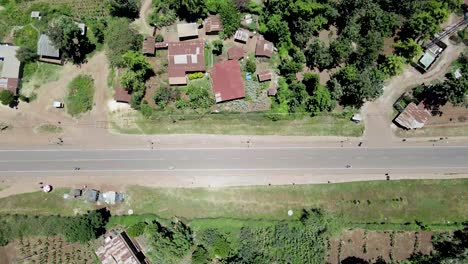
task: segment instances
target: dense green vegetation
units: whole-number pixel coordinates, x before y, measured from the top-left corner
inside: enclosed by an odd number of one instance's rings
[[[73,116],[78,116],[81,114],[91,110],[93,106],[94,90],[94,81],[91,76],[87,75],[79,75],[72,80],[69,84],[67,88],[67,96],[65,102],[66,108],[68,113]]]
[[[18,215],[0,215],[0,245],[3,246],[15,239],[25,236],[46,236],[63,235],[69,242],[78,242],[83,243],[96,238],[105,233],[105,227],[110,215],[106,210],[101,209],[97,211],[91,211],[86,214],[72,217],[50,216]]]

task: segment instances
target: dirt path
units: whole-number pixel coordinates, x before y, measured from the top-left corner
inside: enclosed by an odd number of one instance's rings
[[[148,24],[147,19],[148,14],[152,7],[152,0],[144,0],[142,3],[139,15],[139,18],[134,21],[133,23],[141,34],[148,35],[152,35],[153,33],[153,28]]]
[[[363,107],[362,111],[366,128],[364,134],[364,141],[369,146],[389,146],[398,141],[393,132],[396,128],[392,123],[393,103],[405,92],[413,87],[423,83],[429,83],[433,81],[441,79],[446,73],[454,60],[456,60],[460,54],[467,47],[463,44],[455,45],[448,43],[448,47],[442,54],[436,63],[429,72],[422,74],[412,67],[408,65],[403,73],[389,80],[385,86],[383,94],[380,98],[373,102],[367,102]]]

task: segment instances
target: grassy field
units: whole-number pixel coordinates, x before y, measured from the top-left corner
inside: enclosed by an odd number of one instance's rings
[[[131,122],[124,125],[119,125],[113,122],[113,128],[118,132],[132,134],[138,133],[153,134],[187,134],[191,133],[214,134],[247,135],[282,135],[303,136],[307,135],[312,136],[351,136],[356,137],[362,135],[364,128],[363,124],[357,124],[345,119],[331,115],[311,117],[305,117],[292,120],[283,120],[273,121],[267,118],[264,114],[260,113],[230,114],[209,114],[202,116],[189,115],[181,116],[174,115],[170,116],[162,116],[154,120],[150,120],[136,113],[128,117]]]
[[[455,126],[439,126],[441,127],[430,126],[424,127],[420,129],[414,130],[397,130],[397,136],[402,137],[408,138],[413,137],[443,137],[464,136],[468,136],[468,126],[463,124]]]
[[[60,133],[64,130],[60,127],[55,125],[49,124],[42,124],[34,129],[35,132],[38,133],[52,133],[50,134],[56,133]]]
[[[177,216],[190,219],[201,218],[262,219],[276,220],[297,218],[303,208],[321,207],[330,212],[341,215],[350,223],[378,223],[382,222],[400,224],[417,220],[429,224],[444,224],[448,221],[452,222],[460,222],[468,219],[468,180],[405,180],[403,181],[381,181],[318,185],[309,185],[225,188],[207,189],[154,189],[142,187],[133,187],[128,190],[129,197],[127,205],[137,214],[153,213],[166,217]],[[287,212],[291,208],[295,213],[293,217],[288,217]]]
[[[26,214],[49,215],[74,215],[78,213],[84,213],[88,210],[95,209],[94,205],[86,203],[82,201],[70,199],[66,201],[63,197],[63,194],[70,192],[70,189],[65,189],[59,188],[54,190],[51,193],[37,192],[11,196],[0,199],[0,214]],[[39,184],[38,189],[39,191]]]
[[[66,101],[66,108],[68,113],[73,116],[78,116],[81,114],[91,110],[93,106],[94,90],[94,81],[91,76],[87,75],[78,75],[69,83],[68,87],[68,91]]]
[[[23,84],[21,89],[21,93],[26,96],[30,96],[34,91],[34,90],[38,88],[42,85],[51,82],[56,81],[59,79],[62,69],[61,65],[55,65],[46,63],[38,62],[32,62],[34,63],[29,63],[24,66],[23,77]]]
[[[399,229],[416,229],[415,220],[443,229],[448,228],[447,221],[459,223],[468,220],[468,179],[457,179],[455,180],[415,180],[362,182],[335,184],[255,187],[208,188],[152,188],[133,186],[126,190],[127,198],[123,205],[110,208],[113,213],[126,213],[128,209],[132,209],[135,215],[128,217],[118,217],[111,219],[110,225],[118,224],[127,226],[145,219],[151,219],[156,215],[163,218],[171,218],[175,216],[203,225],[215,225],[230,221],[234,227],[247,221],[264,220],[272,221],[281,220],[298,220],[302,210],[319,207],[342,218],[349,227],[366,227],[374,229],[394,228]],[[0,199],[0,213],[49,214],[71,215],[91,209],[93,206],[82,201],[64,200],[62,195],[70,190],[58,189],[50,194],[38,193],[23,194]],[[287,210],[293,210],[293,216],[287,216]]]

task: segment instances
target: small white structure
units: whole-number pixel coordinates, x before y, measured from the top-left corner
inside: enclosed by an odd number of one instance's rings
[[[54,101],[53,103],[53,107],[58,108],[63,108],[64,106],[64,104],[58,101]]]
[[[48,193],[52,191],[52,186],[50,185],[46,185],[42,187],[43,191],[46,193]]]
[[[458,79],[463,76],[462,75],[460,68],[457,68],[455,72],[454,71],[454,76],[457,80]]]
[[[39,19],[40,21],[41,17],[40,11],[32,11],[31,14],[31,18],[35,19]]]
[[[360,114],[356,114],[352,116],[351,120],[355,122],[361,122],[362,120],[362,116]]]
[[[288,212],[288,216],[292,216],[293,214],[293,210],[288,210],[287,214]]]
[[[250,14],[246,14],[244,17],[244,22],[248,25],[250,25],[253,21],[252,15]]]

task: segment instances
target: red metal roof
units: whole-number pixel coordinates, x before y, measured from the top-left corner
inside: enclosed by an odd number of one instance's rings
[[[239,62],[235,60],[226,61],[220,62],[214,65],[212,70],[211,75],[216,101],[217,103],[219,102],[228,101],[245,97],[245,90],[243,81]]]
[[[114,99],[118,102],[129,103],[131,99],[131,94],[126,90],[122,88],[116,88],[115,91]]]
[[[218,32],[223,30],[223,27],[222,22],[219,16],[209,16],[206,21],[205,27],[206,33]]]
[[[403,112],[401,112],[395,120],[395,122],[404,127],[408,129],[412,129],[421,128],[425,125],[425,123],[431,116],[430,110],[425,109],[424,103],[422,102],[417,105],[412,102],[406,106]]]
[[[237,46],[234,46],[227,50],[228,55],[228,59],[231,60],[239,60],[245,57],[245,52],[242,48]]]
[[[17,78],[8,78],[7,81],[7,89],[13,93],[15,95],[17,95],[18,87],[19,83],[19,79]]]
[[[155,48],[158,49],[163,49],[168,48],[168,42],[156,42],[155,44]]]
[[[255,52],[256,56],[267,57],[269,58],[270,57],[273,55],[274,47],[273,43],[269,41],[262,39],[258,39],[256,45],[256,47]]]
[[[263,71],[259,73],[258,74],[258,78],[260,82],[261,82],[265,81],[270,80],[272,79],[272,75],[270,71]]]
[[[155,41],[154,37],[150,36],[146,36],[144,39],[143,43],[143,47],[142,50],[143,54],[154,54],[155,52]]]
[[[186,42],[172,42],[168,44],[168,58],[169,62],[168,69],[169,78],[174,77],[184,77],[187,72],[204,72],[205,70],[204,47],[204,43],[201,41],[188,41]]]

